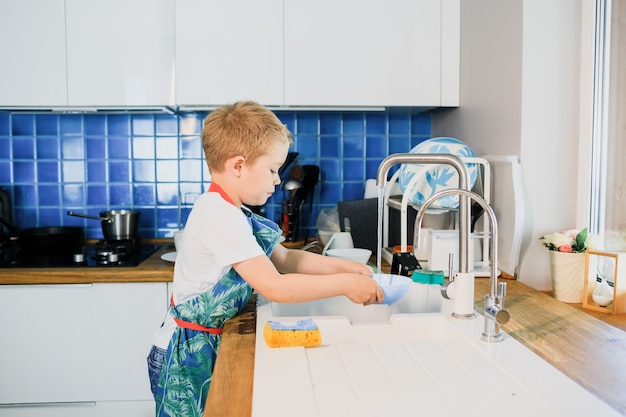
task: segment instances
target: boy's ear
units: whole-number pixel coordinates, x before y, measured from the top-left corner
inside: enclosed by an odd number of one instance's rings
[[[245,161],[245,158],[242,156],[234,156],[236,157],[229,158],[226,163],[226,170],[231,173],[237,177],[241,176],[241,171]]]

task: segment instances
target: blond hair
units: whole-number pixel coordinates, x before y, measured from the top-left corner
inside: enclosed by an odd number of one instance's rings
[[[252,163],[261,156],[267,154],[275,143],[293,144],[291,133],[275,114],[263,106],[253,101],[241,101],[220,107],[211,112],[205,119],[202,131],[202,143],[208,167],[211,172],[222,172],[228,159],[240,155],[245,157],[247,163]]]

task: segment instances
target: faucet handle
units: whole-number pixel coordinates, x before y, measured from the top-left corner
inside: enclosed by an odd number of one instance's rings
[[[504,309],[504,300],[506,293],[506,283],[502,282],[498,283],[497,295],[498,301],[502,309],[503,307]]]

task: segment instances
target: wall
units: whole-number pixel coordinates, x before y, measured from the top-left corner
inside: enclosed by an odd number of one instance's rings
[[[547,250],[540,245],[539,237],[547,233],[585,226],[576,223],[578,193],[587,191],[577,187],[581,51],[581,1],[562,0],[554,1],[529,0],[506,2],[494,0],[466,0],[461,3],[461,104],[459,109],[435,112],[433,116],[433,136],[451,135],[463,139],[480,155],[510,154],[519,156],[523,171],[525,195],[525,229],[518,280],[538,289],[551,289]]]
[[[207,187],[210,177],[205,165],[200,138],[201,125],[206,113],[160,114],[33,114],[15,112],[0,114],[0,185],[8,189],[12,197],[14,222],[21,228],[60,225],[77,225],[85,228],[87,238],[102,238],[100,222],[67,216],[67,210],[95,215],[101,211],[117,208],[141,210],[140,235],[144,237],[168,237],[184,223],[194,200]],[[319,209],[334,206],[338,201],[362,198],[366,179],[374,178],[380,161],[390,153],[406,152],[421,141],[431,137],[431,113],[385,112],[297,112],[281,111],[276,113],[294,135],[295,144],[292,151],[299,152],[298,163],[318,165],[321,169],[321,181],[315,192],[313,210],[305,221],[306,232],[312,236]],[[275,220],[279,218],[282,191],[278,190],[267,205],[267,216]]]

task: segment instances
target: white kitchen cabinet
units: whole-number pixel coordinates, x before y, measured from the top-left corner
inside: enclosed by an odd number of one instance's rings
[[[66,64],[65,57],[65,23],[64,0],[1,0],[0,5],[0,52],[3,62],[0,72],[0,106],[54,106],[67,104]]]
[[[69,106],[162,106],[174,104],[174,44],[174,0],[66,0],[68,102]]]
[[[146,358],[152,343],[152,336],[164,318],[168,304],[167,283],[112,283],[108,284],[0,286],[0,333],[4,334],[0,357],[0,415],[21,415],[36,406],[37,415],[58,415],[59,410],[66,410],[66,415],[99,416],[105,407],[121,411],[115,415],[154,415],[154,406],[147,374]],[[137,414],[137,410],[145,410],[146,413]]]
[[[283,0],[235,0],[231,1],[211,0],[176,0],[176,103],[182,106],[205,105],[219,105],[245,99],[251,99],[267,105],[281,105],[283,101]]]
[[[320,0],[312,2],[285,0],[285,105],[427,106],[458,105],[459,61],[459,0]],[[442,102],[442,89],[450,89],[456,87],[456,92],[446,91],[446,102]]]

